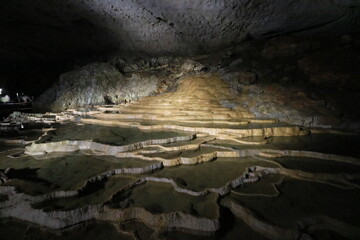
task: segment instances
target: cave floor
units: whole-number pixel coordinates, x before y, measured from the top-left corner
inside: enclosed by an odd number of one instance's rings
[[[242,108],[227,108],[228,103],[237,102],[224,82],[214,75],[201,75],[183,78],[177,91],[144,98],[138,101],[120,105],[99,106],[93,111],[81,112],[74,110],[64,113],[66,121],[46,121],[40,117],[35,117],[22,129],[6,132],[0,140],[0,233],[1,239],[249,239],[360,239],[360,136],[327,129],[308,129],[280,122],[275,119],[258,119]]]

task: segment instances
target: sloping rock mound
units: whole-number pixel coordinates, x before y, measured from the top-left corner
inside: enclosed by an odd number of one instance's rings
[[[98,104],[115,104],[127,102],[151,95],[174,91],[179,85],[183,76],[192,76],[208,73],[212,76],[218,76],[226,82],[226,88],[231,91],[226,94],[227,98],[221,99],[220,104],[224,107],[234,109],[238,107],[246,110],[254,116],[264,118],[274,118],[287,123],[312,127],[321,127],[345,129],[360,131],[359,112],[357,105],[352,103],[359,101],[358,88],[359,70],[356,65],[357,61],[356,53],[359,48],[360,38],[359,34],[339,36],[329,39],[318,37],[300,37],[288,36],[276,37],[269,40],[257,40],[244,43],[233,48],[206,55],[196,55],[190,58],[165,56],[141,58],[127,58],[123,56],[115,56],[107,63],[88,65],[78,70],[61,75],[59,82],[41,96],[35,105],[45,110],[56,111]],[[204,85],[212,85],[213,89],[218,88],[224,84],[216,85],[212,77],[207,76],[204,80]],[[195,93],[186,90],[183,99],[187,98]],[[108,112],[119,111],[112,107]],[[210,97],[202,93],[202,97]]]
[[[96,104],[109,104],[118,103],[135,100],[141,97],[147,96],[157,91],[159,79],[155,76],[142,77],[140,74],[133,74],[129,77],[126,77],[110,64],[104,63],[94,63],[73,71],[61,75],[58,82],[44,93],[40,97],[34,104],[36,109],[43,110],[60,111],[69,108],[73,108]]]
[[[129,59],[124,59],[116,56],[108,62],[104,63],[94,63],[86,65],[78,69],[62,74],[59,79],[53,86],[43,93],[33,105],[35,111],[62,111],[68,109],[83,107],[87,107],[99,104],[116,104],[125,103],[148,96],[174,90],[177,86],[179,77],[186,75],[196,74],[207,70],[205,66],[196,61],[176,57],[156,57],[139,59],[135,58]]]

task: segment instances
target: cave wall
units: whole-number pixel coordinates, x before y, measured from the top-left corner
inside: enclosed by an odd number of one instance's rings
[[[39,93],[49,87],[60,74],[91,62],[105,60],[114,55],[129,56],[180,55],[191,55],[214,51],[251,39],[267,38],[285,34],[310,35],[328,35],[349,33],[360,30],[359,11],[360,1],[356,0],[199,0],[183,0],[179,1],[167,0],[63,0],[35,0],[31,1],[14,0],[2,2],[0,6],[0,26],[2,30],[0,41],[0,78],[16,87],[23,86],[24,89]],[[40,89],[34,89],[33,81],[37,81]]]

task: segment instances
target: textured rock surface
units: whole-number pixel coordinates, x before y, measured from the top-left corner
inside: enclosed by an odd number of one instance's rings
[[[219,143],[219,134],[204,136],[199,126],[193,136],[178,136],[171,139],[157,137],[148,141],[119,146],[101,144],[96,141],[70,141],[58,142],[53,138],[43,139],[46,143],[36,143],[26,148],[25,154],[19,153],[19,148],[0,153],[0,172],[7,174],[5,183],[0,183],[0,220],[14,224],[19,220],[47,228],[31,239],[42,239],[45,231],[53,232],[62,238],[71,235],[77,237],[82,226],[99,220],[117,226],[118,236],[124,233],[138,239],[173,239],[172,234],[180,239],[187,232],[189,240],[198,237],[206,239],[228,239],[227,235],[238,236],[244,233],[242,227],[226,228],[227,224],[240,220],[242,225],[253,230],[246,235],[259,239],[258,234],[270,239],[307,239],[309,235],[317,239],[325,239],[314,234],[320,229],[328,234],[335,233],[348,239],[358,239],[360,235],[358,212],[359,184],[358,186],[360,159],[350,156],[354,154],[360,157],[358,148],[355,152],[344,150],[348,156],[305,150],[303,144],[273,144],[269,142],[266,148],[247,148],[240,142]],[[228,128],[220,127],[223,133],[232,131],[237,138],[236,131],[240,130],[234,121],[209,121],[205,110],[196,102],[186,100],[181,93],[171,93],[153,97],[148,106],[139,102],[116,106],[128,108],[128,112],[146,111],[156,116],[151,105],[161,109],[163,114],[172,107],[171,112],[182,111],[188,115],[169,114],[180,123],[184,116],[191,118],[198,116],[206,118],[191,121],[192,124],[207,126],[228,123]],[[215,89],[208,87],[209,92],[205,91],[203,81],[197,81],[193,76],[193,81],[185,84],[178,89],[202,92],[203,98],[198,101],[206,101],[207,96],[214,95],[213,99],[221,100],[230,90],[222,88]],[[2,222],[0,232],[8,231],[3,239],[12,239],[25,227],[13,226],[9,228]],[[259,118],[249,126],[241,127],[256,133],[256,124],[264,124]],[[229,111],[216,107],[215,101],[208,107],[214,112],[224,111],[222,115],[227,115]],[[327,135],[324,142],[311,142],[322,149],[331,137]],[[189,166],[176,166],[165,164],[173,159]],[[287,185],[296,181],[299,185],[290,191],[284,191]],[[60,128],[73,128],[69,125],[64,125],[54,130],[54,136],[62,134]],[[107,229],[99,228],[96,236],[109,235]],[[152,230],[141,234],[143,227],[135,222],[142,223]],[[292,137],[286,141],[304,141],[306,137]],[[27,156],[44,151],[48,153],[41,156]],[[166,101],[184,103],[173,106]],[[311,164],[297,164],[308,159]],[[154,118],[153,126],[161,123]],[[341,135],[336,135],[336,147]],[[29,237],[29,232],[27,227],[24,236]],[[103,127],[101,133],[107,135]],[[124,225],[132,225],[130,230]],[[222,230],[226,235],[218,235]]]
[[[0,42],[0,84],[13,92],[21,92],[38,97],[44,90],[52,85],[60,74],[92,62],[106,61],[114,55],[133,56],[191,55],[206,53],[232,46],[250,39],[261,39],[286,34],[309,35],[322,35],[345,34],[358,31],[359,27],[359,0],[305,0],[218,0],[200,0],[196,1],[186,0],[177,1],[167,0],[148,1],[142,0],[88,0],[84,1],[72,0],[57,1],[53,0],[37,0],[31,1],[14,0],[3,2],[0,7],[0,27],[2,31]]]
[[[93,106],[92,112],[84,109],[70,110],[61,114],[12,114],[7,125],[31,119],[35,123],[47,118],[53,123],[61,122],[50,129],[44,129],[44,134],[28,146],[6,149],[0,152],[0,208],[0,233],[3,239],[13,239],[23,227],[8,228],[1,222],[6,220],[14,224],[19,220],[45,227],[64,236],[69,235],[80,239],[77,231],[85,225],[100,221],[112,224],[118,231],[117,238],[110,238],[107,230],[103,228],[89,238],[124,239],[118,235],[126,234],[134,239],[193,239],[197,238],[210,239],[235,239],[240,236],[256,239],[309,239],[337,239],[341,237],[348,239],[359,239],[360,167],[359,137],[334,130],[312,129],[287,124],[274,119],[257,119],[249,110],[255,112],[276,102],[282,102],[281,106],[266,112],[265,116],[292,116],[289,120],[294,121],[295,114],[290,114],[283,109],[323,111],[323,105],[310,105],[308,97],[298,85],[288,85],[287,89],[277,81],[266,82],[266,77],[279,75],[265,73],[267,61],[278,62],[279,58],[267,53],[266,59],[256,58],[258,66],[246,69],[249,59],[240,51],[233,56],[226,53],[227,59],[221,60],[229,66],[222,67],[210,62],[218,59],[213,56],[202,56],[178,64],[178,76],[188,74],[178,79],[178,86],[174,91],[147,97],[126,104]],[[117,83],[135,74],[153,74],[151,68],[164,73],[168,67],[142,61],[125,64],[120,58],[112,62],[119,70],[109,64],[93,64],[63,76],[71,76],[69,83],[80,86],[66,89],[80,97],[92,83],[92,88],[106,90],[113,80]],[[30,131],[7,134],[5,141],[21,141],[30,136]],[[286,56],[285,62],[297,60],[297,51],[282,52],[280,56]],[[31,237],[29,228],[25,228],[24,239],[43,239],[42,235]],[[330,236],[336,234],[334,238],[317,236],[319,230]],[[260,45],[252,57],[264,52]],[[143,233],[143,225],[150,230]],[[251,230],[244,234],[244,226]],[[96,97],[90,95],[86,98],[90,100]],[[247,108],[242,108],[241,104],[248,104]],[[67,125],[62,119],[70,121]],[[314,116],[321,114],[315,111]]]
[[[223,56],[220,61],[221,65],[218,71],[224,80],[228,82],[231,89],[241,97],[240,104],[258,117],[272,117],[290,123],[316,127],[331,127],[353,129],[359,131],[359,125],[360,113],[355,103],[359,101],[359,84],[360,74],[358,66],[358,54],[360,43],[358,35],[346,36],[329,39],[285,36],[277,37],[267,41],[260,41],[250,42],[235,49],[230,57]]]
[[[180,1],[164,0],[151,1],[137,0],[101,0],[77,1],[73,0],[59,1],[50,1],[38,0],[30,1],[13,0],[2,4],[1,25],[3,32],[0,43],[6,45],[0,50],[7,55],[7,61],[11,59],[16,61],[37,58],[82,57],[89,49],[92,54],[117,49],[127,52],[146,53],[191,53],[209,51],[228,46],[249,37],[254,38],[259,38],[287,33],[308,34],[318,33],[323,34],[343,33],[350,32],[359,26],[359,2],[355,0],[350,1],[336,0],[309,1],[293,0],[264,1],[232,0],[222,0],[218,1],[204,0],[198,1],[184,0]],[[47,45],[43,41],[43,35],[48,39]]]
[[[251,41],[226,50],[207,55],[197,55],[190,58],[160,57],[134,58],[126,58],[114,57],[108,63],[92,64],[71,72],[62,75],[57,84],[43,94],[35,104],[43,109],[57,111],[77,107],[108,103],[121,103],[139,99],[146,96],[177,90],[181,77],[209,73],[203,83],[215,88],[224,87],[222,83],[216,86],[214,76],[220,76],[227,84],[231,91],[226,93],[227,99],[220,100],[221,106],[233,109],[239,107],[258,117],[267,118],[274,118],[285,122],[312,127],[327,127],[349,129],[359,131],[360,127],[359,119],[360,113],[355,102],[360,101],[358,92],[360,73],[357,66],[360,41],[359,35],[354,34],[330,39],[318,38],[282,36],[267,40]],[[191,97],[194,93],[185,91],[185,97]]]
[[[42,110],[50,110],[55,111],[95,104],[108,104],[132,101],[157,92],[160,82],[156,75],[145,76],[140,73],[132,74],[126,77],[113,66],[106,63],[95,63],[83,67],[79,69],[61,75],[58,82],[51,88],[46,91],[35,103],[35,108]]]

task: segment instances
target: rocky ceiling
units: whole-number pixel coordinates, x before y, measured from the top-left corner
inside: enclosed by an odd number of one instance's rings
[[[307,34],[340,34],[350,32],[360,27],[359,12],[360,1],[356,0],[195,0],[65,0],[34,0],[30,1],[18,0],[2,1],[0,8],[0,24],[1,30],[0,47],[0,57],[3,64],[17,64],[36,61],[69,61],[117,52],[133,54],[192,54],[202,52],[206,52],[225,47],[249,38],[262,38],[286,33]]]
[[[360,29],[360,0],[355,0],[60,0],[11,0],[0,2],[0,83],[1,87],[17,89],[22,85],[22,92],[30,88],[38,95],[46,88],[62,73],[91,62],[108,60],[110,56],[118,55],[122,56],[189,55],[210,52],[238,44],[245,40],[266,38],[286,34],[311,35],[329,35],[349,33]],[[44,87],[34,87],[33,81]]]

